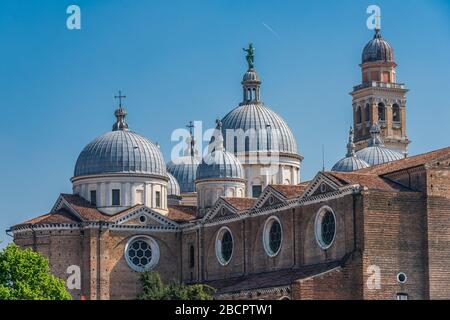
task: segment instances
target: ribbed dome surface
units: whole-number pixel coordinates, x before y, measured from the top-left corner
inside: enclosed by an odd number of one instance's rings
[[[244,152],[255,151],[274,151],[293,154],[298,154],[296,142],[290,129],[286,123],[281,117],[261,103],[254,104],[244,104],[239,106],[227,114],[222,120],[222,131],[226,149],[236,152],[240,152],[244,151],[239,149],[246,148]],[[241,147],[233,141],[227,144],[227,130],[233,130],[242,129],[244,133],[250,129],[254,129],[253,140],[243,138],[239,141],[245,141]],[[265,134],[258,134],[262,132]]]
[[[237,158],[233,154],[222,149],[220,149],[207,154],[204,158],[202,162],[197,169],[197,180],[206,179],[224,178],[241,179],[245,179],[245,175],[244,170],[241,164]]]
[[[340,160],[333,166],[332,171],[337,172],[350,172],[361,169],[369,167],[369,164],[362,160],[354,156],[349,156],[351,157],[346,157]]]
[[[367,43],[363,50],[362,57],[362,63],[381,61],[384,62],[393,62],[394,60],[393,48],[391,47],[389,43],[382,38],[378,29],[373,39]]]
[[[181,193],[186,193],[195,192],[195,181],[197,172],[197,168],[201,162],[201,158],[199,157],[185,156],[178,158],[174,161],[169,162],[167,165],[167,171],[171,173],[179,183]]]
[[[173,175],[168,172],[167,173],[169,179],[167,191],[168,196],[174,195],[175,196],[180,196],[180,187],[176,179]]]
[[[400,153],[398,152],[380,145],[370,146],[363,149],[357,152],[356,153],[356,157],[364,161],[371,166],[380,164],[392,161],[403,159],[405,157]]]
[[[117,130],[108,132],[89,143],[81,152],[76,163],[74,174],[75,177],[80,176],[111,173],[133,173],[159,175],[166,177],[166,168],[163,156],[158,147],[145,138],[131,131],[125,130]]]
[[[253,69],[254,68],[250,69],[244,74],[243,78],[243,82],[260,82],[260,78],[257,72]]]

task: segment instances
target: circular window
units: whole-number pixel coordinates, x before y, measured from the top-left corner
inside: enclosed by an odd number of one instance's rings
[[[263,236],[263,242],[264,248],[267,254],[272,257],[276,256],[279,252],[281,248],[282,240],[282,228],[280,220],[274,216],[266,220],[264,227]]]
[[[125,247],[125,257],[128,264],[132,269],[138,272],[148,271],[154,267],[158,263],[159,259],[159,249],[158,245],[154,239],[146,236],[135,236],[128,241]]]
[[[225,265],[227,265],[230,261],[232,257],[233,251],[233,239],[231,231],[226,227],[222,227],[219,231],[216,238],[216,255],[218,260],[220,264]]]
[[[316,239],[320,247],[325,250],[329,248],[332,244],[334,240],[336,232],[336,218],[334,213],[332,209],[327,206],[323,206],[319,211],[316,216],[315,225],[315,233]]]
[[[140,223],[144,223],[148,220],[147,219],[145,215],[141,215],[139,218]]]
[[[272,205],[275,201],[274,197],[272,196],[270,196],[269,199],[269,204]]]
[[[405,273],[401,272],[397,274],[397,281],[400,283],[406,283],[407,279],[407,277]]]
[[[320,186],[320,190],[322,193],[326,192],[327,188],[327,185],[324,183],[323,182]]]

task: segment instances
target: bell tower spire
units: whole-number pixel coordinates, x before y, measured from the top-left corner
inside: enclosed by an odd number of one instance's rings
[[[397,82],[397,78],[396,69],[397,65],[394,59],[394,51],[390,44],[382,37],[379,25],[375,27],[375,33],[372,40],[367,43],[362,53],[362,63],[360,64],[362,77],[361,84],[354,86],[351,94],[353,99],[354,141],[357,151],[369,145],[372,138],[371,133],[371,129],[374,124],[378,124],[380,130],[379,136],[384,142],[386,147],[400,152],[406,154],[409,141],[406,131],[406,96],[407,90],[405,84]]]

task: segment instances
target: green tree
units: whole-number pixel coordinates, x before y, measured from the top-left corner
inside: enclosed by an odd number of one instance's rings
[[[10,244],[0,252],[0,300],[69,300],[73,298],[67,291],[65,287],[64,281],[53,276],[50,272],[48,260],[42,255],[30,249],[22,249],[14,244]]]
[[[175,282],[165,285],[162,281],[159,274],[154,272],[145,272],[141,274],[140,280],[143,288],[142,293],[138,295],[138,299],[143,300],[212,300],[215,289],[209,286],[200,284],[188,285],[182,284]]]

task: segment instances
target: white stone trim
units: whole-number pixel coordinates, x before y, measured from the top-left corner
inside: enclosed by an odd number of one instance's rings
[[[130,238],[127,242],[124,249],[124,253],[125,259],[129,267],[133,270],[137,272],[142,272],[151,270],[158,264],[160,256],[160,252],[158,243],[155,239],[146,235],[137,235]],[[133,242],[138,240],[144,241],[150,246],[151,252],[151,258],[149,263],[145,267],[141,267],[134,264],[128,254],[129,249],[130,251],[130,246]]]

